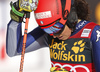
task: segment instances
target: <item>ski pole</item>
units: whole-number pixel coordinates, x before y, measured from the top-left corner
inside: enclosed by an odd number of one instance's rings
[[[26,12],[26,20],[24,32],[23,43],[21,55],[21,57],[20,68],[19,72],[23,72],[23,66],[24,62],[25,50],[27,37],[28,25],[29,20],[30,16],[30,12]]]

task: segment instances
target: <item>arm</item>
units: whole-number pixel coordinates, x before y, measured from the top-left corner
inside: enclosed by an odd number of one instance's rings
[[[12,20],[11,20],[8,25],[7,28],[6,44],[6,51],[9,56],[13,56],[21,54],[22,48],[23,37],[21,31],[21,23],[16,22]],[[45,31],[43,31],[38,27],[34,29],[34,30],[27,34],[26,50],[25,52],[28,52],[36,50],[40,48],[42,48],[48,46],[47,43],[46,38],[46,34],[43,32]]]
[[[95,67],[96,72],[100,72],[100,26],[97,25],[94,29],[92,33],[91,38],[93,49],[93,60]]]

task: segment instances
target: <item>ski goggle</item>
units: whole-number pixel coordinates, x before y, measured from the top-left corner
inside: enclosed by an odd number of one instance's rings
[[[47,33],[52,36],[53,35],[59,35],[63,32],[65,25],[62,24],[58,22],[56,23],[52,26],[48,28],[44,28],[43,30]]]

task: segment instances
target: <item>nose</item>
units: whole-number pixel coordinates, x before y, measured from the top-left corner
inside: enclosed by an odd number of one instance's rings
[[[53,38],[56,38],[57,36],[58,35],[53,35]]]

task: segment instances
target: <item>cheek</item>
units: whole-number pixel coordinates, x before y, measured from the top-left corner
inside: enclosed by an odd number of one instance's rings
[[[66,26],[63,32],[62,33],[63,35],[70,36],[71,34],[71,29],[70,29]]]
[[[64,33],[66,37],[67,35],[68,37],[71,35],[71,31],[67,31]]]

